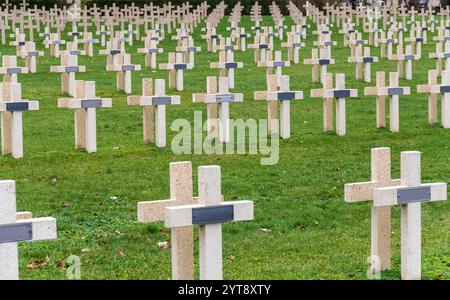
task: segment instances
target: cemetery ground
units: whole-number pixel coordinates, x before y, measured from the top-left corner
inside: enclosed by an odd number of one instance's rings
[[[113,109],[98,109],[98,152],[90,154],[74,149],[73,111],[57,108],[57,99],[62,98],[59,74],[49,73],[50,65],[59,65],[59,59],[47,55],[37,61],[37,74],[18,75],[25,99],[40,100],[40,110],[24,114],[24,136],[25,158],[17,160],[10,157],[0,157],[0,178],[16,180],[18,211],[32,211],[35,217],[52,216],[58,220],[58,241],[20,244],[20,273],[22,279],[65,279],[68,265],[64,262],[71,254],[81,257],[81,279],[169,279],[171,275],[170,249],[161,249],[156,243],[170,240],[170,232],[163,223],[141,224],[137,222],[136,206],[139,201],[169,198],[169,162],[189,160],[193,162],[194,190],[196,195],[197,166],[218,164],[222,169],[222,192],[226,200],[253,200],[255,204],[255,221],[225,224],[223,235],[224,279],[366,279],[370,252],[370,205],[365,202],[350,205],[344,202],[343,184],[370,180],[370,149],[376,147],[392,147],[393,177],[399,178],[400,151],[413,150],[422,151],[422,182],[450,182],[450,131],[427,123],[427,94],[416,94],[416,85],[427,83],[428,70],[435,67],[435,61],[427,58],[436,47],[429,32],[429,43],[423,46],[421,60],[413,62],[413,81],[400,80],[400,86],[411,86],[412,96],[400,96],[400,133],[392,133],[387,129],[375,129],[375,96],[363,96],[364,86],[375,86],[375,71],[396,71],[396,62],[383,59],[372,65],[372,82],[355,81],[355,65],[346,62],[351,50],[342,45],[342,35],[335,32],[331,38],[339,43],[331,52],[337,64],[329,66],[329,73],[346,73],[346,87],[359,89],[359,98],[347,100],[347,135],[342,137],[322,132],[322,100],[310,98],[310,89],[321,87],[320,83],[311,83],[311,66],[301,64],[282,69],[284,74],[291,76],[291,90],[303,90],[306,98],[291,105],[292,138],[280,141],[280,160],[275,166],[260,166],[261,155],[174,155],[170,148],[171,138],[177,133],[170,131],[170,123],[178,117],[193,121],[194,110],[201,110],[206,121],[206,104],[192,103],[192,92],[205,92],[207,76],[218,76],[219,70],[209,68],[209,62],[218,60],[219,54],[206,52],[206,42],[200,39],[202,24],[194,33],[195,45],[202,47],[202,52],[196,53],[194,69],[185,71],[185,91],[166,90],[169,95],[181,95],[181,105],[167,107],[168,147],[164,149],[142,143],[142,109],[137,106],[128,106],[125,93],[116,92],[115,73],[105,71],[106,57],[98,55],[99,44],[95,45],[95,58],[81,57],[79,63],[87,68],[87,72],[77,74],[77,80],[95,80],[98,97],[113,97]],[[423,206],[422,275],[424,279],[450,279],[450,203],[446,201]],[[244,103],[230,104],[230,117],[236,119],[267,119],[266,101],[253,101],[253,92],[266,90],[265,68],[257,68],[253,61],[253,50],[235,51],[235,61],[244,61],[244,68],[236,70],[236,85],[233,91],[244,93]],[[382,279],[400,279],[400,207],[393,207],[393,266],[391,271],[381,273]],[[146,77],[168,79],[167,71],[153,71],[143,67],[143,71],[133,73],[133,95],[141,95],[141,80]],[[158,57],[158,64],[167,61],[167,53],[175,50],[175,42],[167,38],[159,45],[165,50]],[[126,52],[132,54],[132,63],[144,65],[144,55],[136,52],[143,42],[135,42]],[[300,60],[311,57],[312,42],[315,38],[310,28],[305,48],[300,50]],[[0,46],[1,55],[15,54],[14,47]],[[251,23],[249,17],[242,17],[242,24],[250,34]],[[228,23],[225,17],[218,27],[219,34],[225,32]],[[271,17],[265,17],[263,25],[273,24]],[[37,42],[39,51],[44,49],[40,38]],[[379,50],[372,49],[372,55],[380,57]],[[280,41],[275,37],[275,49],[279,49]],[[61,38],[70,40],[65,33]]]

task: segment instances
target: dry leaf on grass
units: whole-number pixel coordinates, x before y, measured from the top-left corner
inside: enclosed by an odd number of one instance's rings
[[[28,263],[27,265],[27,269],[41,269],[46,265],[49,260],[47,256],[45,259],[34,260]]]

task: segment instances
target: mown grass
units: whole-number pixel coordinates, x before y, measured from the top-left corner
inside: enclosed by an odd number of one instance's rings
[[[370,148],[384,146],[392,148],[393,176],[398,177],[400,151],[417,150],[422,152],[422,181],[450,181],[449,131],[437,126],[430,126],[427,121],[427,96],[415,94],[416,84],[427,83],[427,70],[434,68],[435,62],[427,58],[430,51],[434,51],[434,42],[423,46],[423,59],[414,63],[414,81],[401,80],[402,86],[411,86],[412,96],[400,98],[400,134],[375,128],[375,98],[362,96],[365,83],[354,79],[354,65],[346,63],[350,50],[342,45],[342,35],[335,33],[332,37],[340,43],[332,51],[337,64],[329,67],[329,72],[346,74],[347,87],[359,89],[359,97],[347,101],[347,135],[342,137],[322,132],[322,100],[309,98],[309,89],[321,86],[311,83],[311,68],[302,64],[286,68],[282,72],[291,76],[291,89],[305,91],[305,99],[292,104],[292,138],[280,142],[280,160],[276,166],[260,166],[261,155],[174,155],[169,148],[159,149],[142,143],[141,108],[127,106],[125,94],[115,91],[115,73],[105,71],[106,57],[97,55],[93,58],[80,57],[80,65],[87,66],[87,73],[77,74],[77,79],[96,80],[98,96],[113,98],[113,109],[98,109],[98,153],[90,154],[74,149],[73,112],[57,108],[57,99],[61,97],[59,75],[48,72],[51,65],[58,65],[60,60],[46,56],[38,61],[38,74],[19,75],[24,98],[40,100],[40,111],[24,113],[24,134],[25,158],[18,160],[7,157],[0,157],[0,179],[16,179],[18,211],[31,210],[36,217],[52,216],[58,219],[58,241],[20,243],[20,274],[22,279],[66,279],[66,270],[63,263],[70,255],[80,255],[82,279],[170,279],[170,249],[158,249],[157,242],[170,240],[170,233],[162,223],[144,225],[136,222],[136,203],[143,200],[166,199],[169,195],[168,166],[170,162],[188,160],[193,162],[196,191],[197,166],[215,164],[222,166],[222,191],[226,199],[252,199],[256,205],[254,222],[225,224],[223,237],[224,277],[228,279],[365,279],[370,248],[370,209],[368,203],[348,204],[343,201],[343,185],[350,182],[367,181],[370,177]],[[450,220],[449,201],[423,205],[423,279],[450,279]],[[206,43],[200,39],[200,26],[194,33],[196,44],[204,50],[196,56],[195,70],[185,72],[185,92],[167,91],[182,96],[182,105],[167,108],[168,129],[175,118],[193,120],[194,110],[201,110],[206,117],[205,104],[192,104],[191,93],[206,91],[206,76],[218,75],[218,70],[209,69],[209,62],[218,60],[218,54],[206,53]],[[253,100],[253,91],[265,90],[265,69],[257,68],[253,62],[253,51],[236,52],[235,60],[244,62],[244,68],[236,71],[236,91],[245,93],[245,102],[230,105],[232,118],[266,118],[266,102]],[[393,210],[393,266],[391,271],[382,273],[382,279],[400,279],[400,242],[399,207]],[[145,69],[133,74],[133,93],[141,94],[141,78],[168,78],[167,71],[152,71]],[[381,59],[380,63],[372,64],[373,78],[376,71],[395,71],[396,63]],[[133,47],[127,47],[134,63],[144,64],[144,57],[135,50],[144,43],[137,41]],[[166,61],[168,52],[174,50],[176,44],[168,38],[160,44],[166,52],[158,57],[158,62]],[[50,259],[42,269],[27,269],[28,262],[46,258]],[[314,36],[308,32],[307,47],[301,50],[301,59],[309,57]],[[13,47],[1,46],[2,55],[15,53]],[[242,17],[242,24],[250,32],[251,23],[248,17]],[[219,32],[224,33],[228,23],[225,18],[220,24]],[[271,17],[264,17],[264,24],[272,25]],[[175,133],[168,131],[168,146]],[[372,48],[372,55],[379,55],[379,51]]]

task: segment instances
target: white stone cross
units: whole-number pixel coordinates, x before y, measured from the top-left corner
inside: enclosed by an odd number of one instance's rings
[[[156,55],[160,53],[163,53],[163,48],[158,48],[159,37],[145,37],[144,42],[144,48],[138,48],[138,53],[142,53],[145,54],[145,66],[150,68],[151,69],[157,69],[157,64]]]
[[[391,207],[374,207],[373,202],[374,188],[400,185],[400,180],[391,179],[391,155],[390,148],[373,148],[371,151],[371,181],[345,184],[344,193],[345,202],[352,203],[367,201],[372,201],[371,210],[371,272],[374,274],[390,269],[391,265],[391,237],[392,233],[391,224]]]
[[[166,95],[165,83],[165,79],[155,79],[155,92],[152,97],[151,84],[143,82],[143,96],[137,96],[129,97],[128,102],[130,104],[137,104],[144,107],[144,115],[152,114],[152,111],[145,111],[145,107],[151,106],[156,107],[155,130],[156,128],[156,141],[155,143],[157,147],[161,148],[166,146],[166,105],[177,105],[181,103],[181,99],[180,96],[170,96]],[[147,119],[144,123],[144,141],[146,140],[151,141],[152,139],[147,135],[152,135],[152,129],[147,126],[153,119],[149,116],[144,116],[144,120]]]
[[[58,107],[65,108],[74,109],[75,133],[75,149],[85,149],[89,153],[96,152],[97,148],[96,139],[96,108],[108,108],[112,107],[112,99],[108,98],[100,98],[96,96],[95,81],[86,81],[78,80],[75,84],[76,88],[74,98],[66,99],[58,99]]]
[[[280,113],[280,136],[284,139],[289,139],[291,134],[290,125],[290,102],[294,100],[299,100],[303,99],[303,91],[290,91],[290,80],[288,75],[281,76],[281,81],[280,90],[277,91],[277,75],[267,75],[267,81],[268,91],[255,92],[254,95],[255,100],[265,100],[269,102],[268,105],[269,128],[278,128],[273,122],[277,121],[278,102],[281,102]]]
[[[17,57],[15,56],[10,56],[4,55],[6,56],[2,56],[2,67],[0,67],[0,72],[3,76],[3,82],[6,82],[17,83],[17,75],[20,74],[24,74],[29,72],[28,68],[24,67],[18,67],[17,64]]]
[[[116,72],[116,86],[118,91],[123,91],[127,94],[131,94],[132,90],[132,72],[141,70],[141,66],[137,65],[131,64],[131,54],[117,54],[117,64],[109,64],[105,67],[107,71],[112,71]]]
[[[417,93],[428,93],[429,95],[428,101],[429,113],[429,120],[430,124],[437,123],[437,95],[442,93],[442,108],[441,112],[442,128],[450,128],[450,70],[442,71],[442,84],[437,83],[438,74],[437,70],[429,70],[428,77],[428,81],[429,81],[427,85],[417,85]]]
[[[327,66],[331,64],[335,64],[335,60],[328,56],[327,50],[323,48],[321,49],[313,48],[311,51],[311,59],[304,59],[304,64],[307,65],[312,65],[312,82],[317,82],[320,80],[321,83],[325,82],[324,81],[324,77],[327,72]],[[320,68],[320,74],[319,71],[319,66]],[[320,54],[319,52],[320,49]]]
[[[32,241],[53,240],[57,238],[57,232],[56,219],[49,217],[44,218],[26,219],[18,220],[16,212],[16,189],[14,180],[2,180],[0,183],[0,280],[19,280],[19,271],[18,242]]]
[[[385,110],[384,105],[386,96],[389,96],[390,104],[390,132],[399,132],[399,95],[410,95],[410,87],[399,87],[399,78],[398,73],[394,72],[389,72],[389,86],[385,85],[385,72],[377,72],[376,76],[377,78],[377,87],[365,87],[364,92],[365,95],[377,95],[377,128],[385,127]]]
[[[219,280],[223,279],[222,255],[222,224],[226,222],[249,221],[254,219],[253,201],[223,201],[221,190],[221,171],[219,166],[200,166],[198,173],[198,194],[199,192],[198,204],[194,205],[175,206],[166,208],[165,219],[165,227],[173,229],[196,225],[199,225],[199,258],[200,280]]]
[[[39,101],[28,101],[22,99],[22,91],[20,83],[2,82],[4,83],[0,83],[0,110],[2,117],[2,128],[1,132],[2,140],[2,155],[12,154],[12,157],[17,158],[23,158],[23,135],[22,112],[32,110],[39,110]]]
[[[345,102],[346,98],[353,97],[357,97],[358,93],[358,89],[345,89],[345,74],[336,74],[336,87],[329,89],[311,89],[311,97],[321,97],[325,99],[333,98],[337,100],[336,107],[336,131],[337,135],[342,136],[346,134],[346,107]],[[327,76],[325,74],[324,78],[325,80]]]
[[[36,59],[44,56],[44,52],[42,51],[36,51],[36,46],[34,42],[27,42],[26,45],[25,49],[23,53],[26,59],[26,66],[28,69],[30,73],[36,73]]]
[[[163,200],[139,202],[137,208],[138,221],[144,223],[148,223],[160,221],[164,221],[166,208],[176,206],[197,204],[198,199],[193,197],[192,165],[191,162],[176,162],[170,164],[170,199]],[[188,227],[176,228],[171,231],[172,267],[172,280],[194,280],[194,249],[193,226],[186,226]]]
[[[348,62],[351,63],[356,63],[356,75],[355,77],[357,80],[362,79],[362,70],[364,66],[364,81],[368,83],[372,82],[371,81],[371,63],[378,62],[378,57],[372,57],[370,54],[370,47],[364,47],[364,53],[362,53],[362,47],[357,47],[356,52],[356,56],[348,58]]]
[[[227,48],[225,48],[225,50],[220,51],[219,54],[219,62],[211,62],[210,64],[210,68],[213,68],[220,69],[220,76],[223,77],[228,77],[229,81],[229,89],[233,89],[235,85],[235,79],[234,81],[235,75],[235,69],[239,68],[243,68],[243,63],[241,62],[235,62],[234,59],[234,54],[232,50],[227,50]]]
[[[69,51],[61,51],[60,56],[61,62],[60,66],[50,66],[50,72],[61,73],[61,89],[63,93],[65,92],[69,94],[69,96],[75,96],[75,83],[76,79],[75,77],[76,73],[81,72],[85,72],[86,70],[85,66],[78,66],[78,55],[74,55]]]
[[[383,187],[375,188],[374,192],[373,203],[375,207],[381,207],[401,205],[401,277],[405,280],[421,280],[421,233],[422,229],[421,222],[421,204],[425,202],[430,202],[447,200],[447,183],[437,183],[421,184],[421,153],[416,151],[407,151],[401,153],[401,161],[400,165],[401,171],[401,180],[400,185],[389,187]]]
[[[177,91],[184,91],[184,70],[188,70],[193,68],[193,64],[183,62],[183,53],[169,53],[168,58],[168,63],[160,64],[158,68],[169,71],[169,88],[176,88]]]

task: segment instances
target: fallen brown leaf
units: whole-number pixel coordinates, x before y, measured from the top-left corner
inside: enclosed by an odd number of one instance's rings
[[[28,263],[27,265],[27,269],[41,269],[46,265],[49,260],[47,256],[45,259],[34,260]]]

